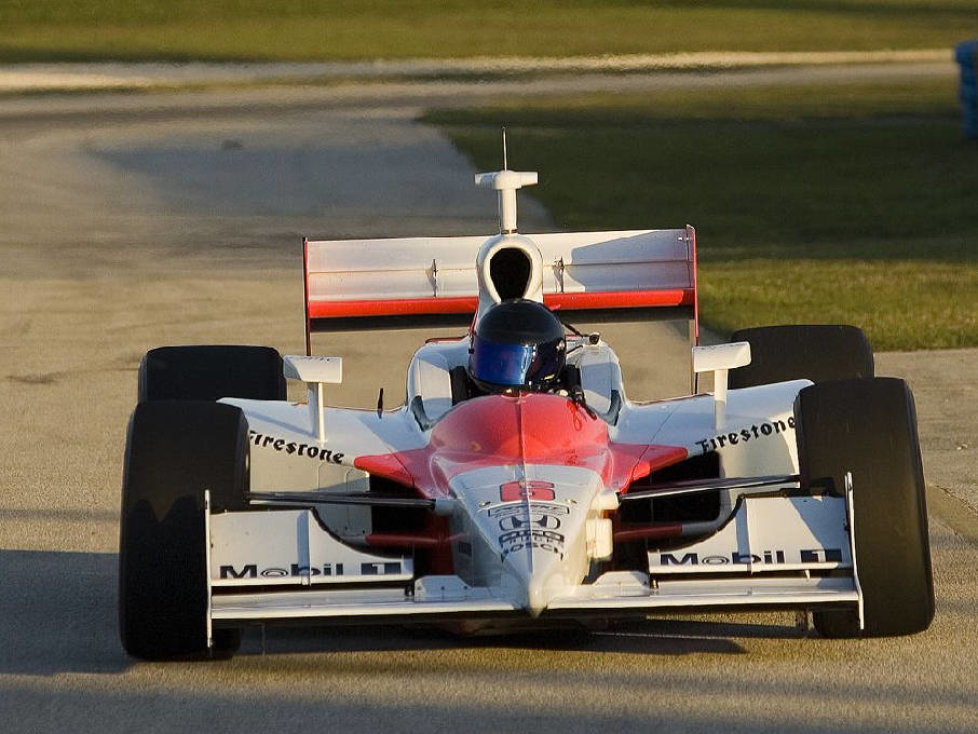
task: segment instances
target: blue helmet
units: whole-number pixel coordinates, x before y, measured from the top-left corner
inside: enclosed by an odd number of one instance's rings
[[[468,370],[471,378],[483,389],[490,392],[512,389],[539,391],[548,390],[556,383],[565,364],[566,344],[564,327],[554,314],[543,304],[528,299],[511,299],[494,306],[477,323],[471,342]]]

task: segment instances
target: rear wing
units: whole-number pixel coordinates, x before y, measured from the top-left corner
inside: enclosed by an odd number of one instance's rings
[[[304,293],[307,354],[311,354],[312,331],[407,327],[425,325],[469,325],[478,307],[479,294],[475,260],[486,236],[457,237],[303,241]],[[669,307],[682,310],[691,322],[691,339],[698,342],[698,317],[695,230],[689,225],[685,229],[539,234],[528,235],[543,254],[543,301],[554,310],[588,311],[613,319],[635,311]]]

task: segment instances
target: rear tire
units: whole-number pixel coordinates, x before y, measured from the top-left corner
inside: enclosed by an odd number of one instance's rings
[[[122,644],[130,655],[149,660],[160,660],[231,656],[241,641],[239,630],[215,630],[213,647],[208,649],[206,632],[208,593],[204,521],[204,489],[210,489],[211,512],[243,508],[248,487],[248,425],[239,408],[219,403],[196,401],[160,401],[138,405],[129,424],[123,483],[119,564],[119,615]]]
[[[814,628],[824,637],[839,638],[908,635],[928,628],[935,609],[924,484],[913,397],[906,383],[893,377],[837,381],[813,385],[800,391],[795,406],[801,485],[843,497],[845,472],[852,473],[857,572],[864,598],[864,630],[860,630],[856,612],[842,610],[814,611]]]
[[[749,328],[735,332],[731,338],[731,342],[746,341],[751,344],[751,364],[730,371],[728,384],[731,389],[735,389],[799,379],[808,379],[816,383],[832,380],[855,378],[870,378],[874,376],[874,361],[871,347],[864,333],[858,327],[839,325],[787,325]]]
[[[282,358],[275,349],[268,347],[225,345],[205,346],[171,346],[154,349],[147,353],[139,366],[138,403],[177,399],[194,400],[216,400],[227,397],[269,400],[285,400],[287,395]]]

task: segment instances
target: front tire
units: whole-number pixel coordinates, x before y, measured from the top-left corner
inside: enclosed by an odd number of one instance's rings
[[[913,397],[905,382],[892,378],[846,380],[817,384],[801,390],[795,404],[801,485],[839,496],[844,495],[844,473],[852,473],[857,574],[863,592],[865,629],[860,630],[856,613],[846,610],[814,611],[814,626],[822,636],[831,638],[876,637],[913,634],[929,627],[935,609],[924,484]]]
[[[210,490],[212,512],[244,507],[248,481],[248,425],[239,408],[205,401],[163,401],[138,404],[130,422],[124,469],[119,558],[119,616],[122,644],[130,655],[149,660],[162,660],[230,656],[239,645],[239,630],[215,630],[212,649],[207,640],[208,570],[206,562],[204,490]]]

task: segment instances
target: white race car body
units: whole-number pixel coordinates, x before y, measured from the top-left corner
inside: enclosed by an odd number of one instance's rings
[[[584,400],[561,393],[518,392],[460,398],[452,380],[468,362],[469,338],[427,342],[408,367],[406,405],[391,411],[323,407],[328,383],[340,380],[339,361],[306,356],[286,358],[286,372],[309,385],[309,404],[228,398],[221,401],[242,409],[250,430],[250,488],[247,510],[205,513],[209,576],[209,628],[255,621],[314,619],[330,622],[385,620],[452,622],[465,629],[639,615],[665,610],[776,608],[862,608],[853,551],[851,491],[840,497],[800,491],[793,405],[807,379],[726,391],[726,373],[750,360],[746,343],[694,349],[693,371],[714,373],[715,392],[635,405],[626,398],[617,356],[597,335],[567,335],[567,361],[578,373]],[[664,306],[682,311],[696,339],[695,245],[693,229],[516,236],[510,193],[533,181],[507,170],[480,180],[500,191],[504,232],[497,237],[308,242],[305,246],[307,327],[318,322],[352,324],[438,317],[478,318],[505,298],[523,297],[565,310],[642,310]],[[677,503],[695,497],[711,499],[693,512],[677,511]]]
[[[713,399],[708,396],[623,408],[619,426],[610,426],[556,395],[485,396],[462,403],[426,432],[407,409],[389,413],[326,409],[331,441],[315,442],[305,406],[236,400],[252,426],[253,503],[310,505],[306,508],[210,515],[212,610],[213,620],[440,615],[508,612],[532,616],[649,611],[659,608],[774,606],[858,603],[845,498],[779,496],[770,490],[797,488],[791,403],[802,382],[731,392],[725,431],[713,431]],[[714,521],[652,524],[643,528],[615,527],[614,516],[629,486],[658,470],[713,449],[723,436],[727,445],[716,450],[722,463],[758,467],[757,475],[779,474],[754,497],[750,486],[724,490],[727,501]],[[407,533],[374,533],[371,523],[369,477],[384,477],[414,488],[419,498],[429,499],[435,527]],[[664,550],[648,550],[646,569],[603,571],[618,541],[657,538],[673,541]],[[415,573],[415,552],[437,556],[443,568],[422,576]],[[238,593],[247,586],[263,587],[257,594]],[[331,503],[361,497],[366,504]],[[847,577],[824,572],[849,569]],[[665,431],[669,444],[654,443]]]

